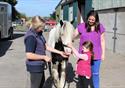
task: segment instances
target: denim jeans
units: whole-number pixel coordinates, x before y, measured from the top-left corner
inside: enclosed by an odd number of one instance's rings
[[[101,60],[94,60],[92,66],[92,77],[94,88],[101,88],[99,87],[100,85],[100,79],[99,74],[100,68]]]

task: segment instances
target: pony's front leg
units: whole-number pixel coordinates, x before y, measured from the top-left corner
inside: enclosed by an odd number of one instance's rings
[[[58,88],[67,88],[66,81],[66,72],[67,60],[66,62],[65,60],[61,62],[61,74],[60,83],[60,87]]]
[[[57,88],[59,88],[59,79],[58,74],[59,76],[58,71],[58,64],[56,63],[57,64],[53,64],[52,69],[52,75],[54,83]]]

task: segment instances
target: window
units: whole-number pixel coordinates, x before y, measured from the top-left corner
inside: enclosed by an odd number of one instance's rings
[[[5,8],[4,7],[0,7],[0,11],[3,12],[5,11]]]

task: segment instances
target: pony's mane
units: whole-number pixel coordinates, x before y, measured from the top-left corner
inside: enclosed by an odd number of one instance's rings
[[[63,43],[66,44],[69,42],[72,42],[73,34],[74,29],[73,25],[69,22],[68,21],[64,21],[65,26],[64,24],[64,30],[62,31],[64,31],[62,35]]]
[[[52,28],[49,34],[48,45],[54,48],[55,46],[55,44],[61,36],[63,44],[67,44],[68,42],[72,42],[73,33],[74,29],[73,25],[69,22],[67,21],[63,21],[64,23],[62,27],[59,22],[56,26],[54,26],[53,30]]]
[[[61,26],[59,23],[53,27],[53,30],[52,28],[50,32],[49,32],[48,45],[54,48],[55,46],[55,42],[57,42],[59,37],[59,35],[60,31],[59,33]]]

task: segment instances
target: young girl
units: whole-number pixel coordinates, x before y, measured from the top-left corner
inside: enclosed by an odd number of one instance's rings
[[[91,75],[91,61],[94,55],[93,54],[93,46],[92,42],[88,41],[85,41],[82,45],[82,50],[83,52],[82,53],[78,53],[78,51],[70,44],[67,46],[70,47],[75,55],[75,56],[79,58],[77,62],[77,68],[76,72],[78,75],[78,88],[89,88],[89,84],[91,87],[91,88],[95,88],[93,86]]]

